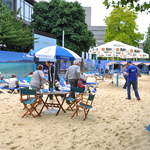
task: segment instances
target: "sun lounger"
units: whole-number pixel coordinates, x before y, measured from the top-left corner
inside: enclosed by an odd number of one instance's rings
[[[0,87],[0,91],[3,93],[7,93],[6,90],[10,91],[11,94],[15,93],[15,91],[17,91],[21,88],[14,88],[4,87]]]

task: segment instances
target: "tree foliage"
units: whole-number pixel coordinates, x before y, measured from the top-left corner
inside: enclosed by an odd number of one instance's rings
[[[114,40],[120,41],[131,45],[138,46],[139,41],[143,39],[143,34],[141,34],[138,32],[137,31],[137,26],[135,21],[137,17],[137,14],[133,11],[130,10],[125,7],[118,7],[120,8],[116,8],[111,12],[110,16],[105,18],[105,22],[107,26],[106,25],[105,38],[105,42],[108,42]]]
[[[32,35],[32,31],[31,27],[25,25],[21,20],[17,20],[16,18],[16,14],[10,10],[7,6],[3,4],[1,0],[0,1],[0,36],[0,48],[2,49],[6,49],[12,51],[27,51],[32,47],[33,39]]]
[[[32,24],[35,29],[55,35],[57,40],[57,44],[61,46],[62,40],[62,33],[63,29],[65,33],[65,38],[64,42],[66,47],[73,50],[74,51],[79,54],[83,51],[85,51],[89,50],[90,46],[94,46],[95,44],[95,40],[93,35],[90,30],[89,32],[87,26],[85,23],[85,14],[84,10],[78,2],[67,2],[63,0],[52,0],[49,2],[40,2],[35,4],[34,7],[33,22]]]
[[[144,42],[144,52],[148,53],[150,56],[150,27],[149,25],[148,31],[146,36],[146,40]]]
[[[149,11],[150,9],[150,2],[146,1],[148,2],[141,0],[103,0],[103,4],[108,8],[111,6],[115,8],[120,7],[128,6],[130,9],[134,9],[136,11],[141,11],[141,12],[145,11]]]

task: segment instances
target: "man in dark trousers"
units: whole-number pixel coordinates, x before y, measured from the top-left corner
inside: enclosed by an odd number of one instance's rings
[[[126,98],[130,100],[131,98],[131,92],[130,88],[131,90],[131,85],[132,85],[135,95],[138,101],[139,99],[140,101],[140,97],[138,91],[138,81],[137,83],[138,77],[138,70],[136,66],[132,64],[132,61],[129,61],[127,62],[128,66],[126,71],[127,77],[127,95],[129,96]]]
[[[54,80],[59,80],[58,77],[57,71],[55,70],[53,64],[54,66],[53,62],[48,61],[47,63],[46,61],[46,65],[48,69],[48,74],[49,88],[50,92],[52,88],[53,90],[54,86]],[[50,99],[53,99],[53,97],[54,96],[50,95]]]
[[[75,94],[72,90],[72,88],[77,87],[78,81],[80,78],[80,61],[76,60],[72,63],[74,64],[68,68],[66,74],[65,73],[65,77],[67,84],[69,81],[71,88],[70,97],[75,98]]]

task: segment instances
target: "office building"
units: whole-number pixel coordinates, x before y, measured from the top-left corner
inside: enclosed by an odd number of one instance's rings
[[[20,19],[22,19],[25,24],[30,25],[32,20],[33,8],[33,6],[35,2],[35,0],[2,0],[2,2],[8,6],[11,10],[16,12],[19,11],[18,15],[17,13],[17,18]],[[49,33],[40,32],[35,30],[36,32],[33,33],[33,35],[35,39],[34,43],[33,46],[34,44],[34,49],[42,48],[48,46],[56,45],[56,40],[54,36],[55,35],[47,34]]]
[[[30,24],[32,20],[32,17],[31,17],[33,13],[33,5],[35,1],[33,0],[2,0],[3,2],[4,3],[12,10],[16,12],[19,11],[19,14],[18,12],[17,17],[22,19],[25,23],[26,24]]]
[[[85,19],[85,21],[88,26],[88,29],[93,33],[96,40],[96,46],[98,46],[104,44],[104,37],[106,26],[91,26],[91,7],[84,7],[85,11],[85,16],[86,14]]]

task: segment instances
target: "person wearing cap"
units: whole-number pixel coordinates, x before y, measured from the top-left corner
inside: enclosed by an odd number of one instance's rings
[[[130,100],[131,98],[131,85],[132,85],[135,95],[138,101],[139,99],[140,101],[140,98],[138,90],[138,81],[137,83],[138,77],[138,70],[136,66],[132,64],[132,61],[129,61],[127,62],[128,66],[126,71],[127,77],[127,95],[129,96],[126,98]]]
[[[80,61],[76,60],[72,63],[74,64],[68,68],[65,75],[66,83],[68,83],[68,81],[71,87],[70,97],[75,98],[75,94],[76,93],[72,92],[72,88],[75,87],[77,87],[78,81],[80,78]]]

